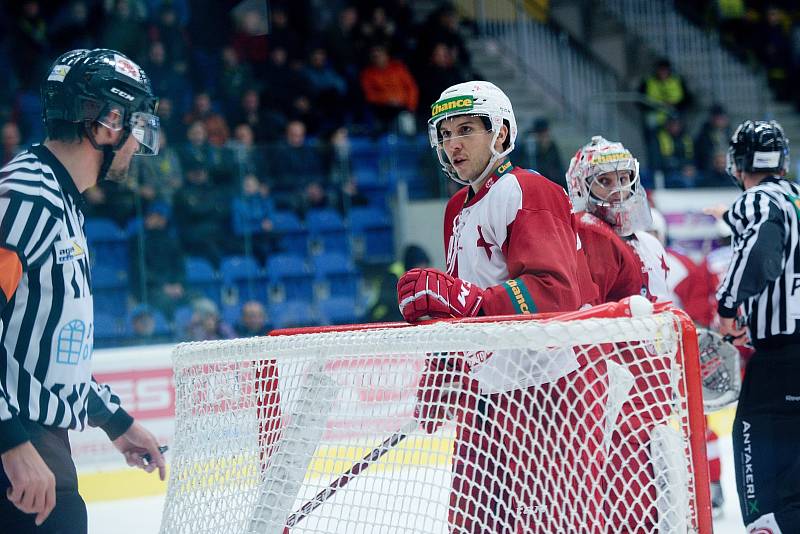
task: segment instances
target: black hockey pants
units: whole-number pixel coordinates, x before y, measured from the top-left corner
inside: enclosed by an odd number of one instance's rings
[[[0,466],[0,534],[86,534],[88,529],[86,505],[78,492],[77,476],[68,439],[68,430],[44,426],[37,423],[22,421],[31,438],[32,443],[55,476],[56,484],[56,503],[55,507],[43,524],[38,527],[34,526],[35,514],[25,514],[15,507],[6,497],[10,483],[3,469]]]
[[[747,366],[733,426],[733,443],[736,480],[740,506],[745,526],[766,514],[773,513],[783,534],[800,533],[800,346],[792,345],[774,350],[757,350]]]

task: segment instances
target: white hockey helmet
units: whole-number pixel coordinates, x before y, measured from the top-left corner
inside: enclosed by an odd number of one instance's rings
[[[439,160],[445,173],[453,180],[464,185],[469,185],[469,182],[460,179],[444,150],[439,131],[439,126],[442,120],[461,115],[470,115],[484,117],[488,120],[487,130],[494,132],[489,147],[492,155],[485,169],[476,181],[480,181],[488,175],[497,161],[513,151],[517,134],[517,126],[511,102],[504,92],[492,83],[485,81],[471,81],[454,85],[443,91],[439,99],[431,107],[431,117],[428,122],[430,144],[436,149]],[[498,152],[494,146],[504,121],[508,126],[508,145],[502,152]]]
[[[587,211],[609,223],[618,235],[627,236],[638,230],[649,230],[652,226],[652,218],[644,187],[640,184],[639,163],[620,142],[610,142],[601,136],[593,136],[591,142],[579,149],[572,159],[566,175],[569,195],[573,204],[574,212]],[[630,178],[629,183],[612,188],[605,188],[604,195],[598,195],[592,186],[599,175],[610,173],[617,173],[629,170]],[[618,200],[613,199],[614,193],[618,193]]]

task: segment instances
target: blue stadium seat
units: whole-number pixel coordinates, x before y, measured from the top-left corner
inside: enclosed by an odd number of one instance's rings
[[[174,313],[174,320],[173,320],[175,332],[180,335],[185,332],[191,321],[194,312],[191,305],[186,305],[177,308]]]
[[[149,307],[146,308],[147,313],[151,314],[154,320],[154,329],[152,337],[156,340],[165,340],[172,337],[173,331],[172,327],[166,319],[162,312]],[[133,318],[144,310],[145,306],[140,305],[129,312],[126,319],[125,330],[126,337],[131,337],[136,335],[133,329]]]
[[[279,294],[279,300],[289,301],[293,300],[308,301],[313,300],[313,278],[303,257],[291,254],[274,254],[268,258],[266,268],[267,275],[270,285]]]
[[[222,282],[209,261],[203,258],[190,256],[185,258],[186,284],[189,292],[204,296],[212,300],[218,305],[221,303],[221,298]]]
[[[306,217],[306,224],[310,233],[311,242],[318,245],[322,251],[329,252],[337,251],[342,252],[349,252],[349,239],[344,222],[340,214],[335,209],[319,209],[309,211]]]
[[[225,288],[235,290],[235,303],[242,303],[249,300],[267,301],[267,278],[255,258],[246,256],[227,256],[222,259],[220,271]]]
[[[359,293],[359,272],[354,265],[350,256],[339,253],[325,253],[313,258],[314,271],[318,282],[325,285],[325,293],[331,296],[348,296],[353,297]]]
[[[128,277],[126,271],[114,268],[107,265],[100,264],[94,266],[91,271],[92,283],[92,292],[95,311],[101,313],[118,314],[123,313],[127,309],[128,287]]]
[[[272,304],[269,308],[269,313],[274,329],[307,326],[311,326],[319,323],[313,308],[307,302],[298,300],[290,300],[285,302]]]
[[[352,324],[360,322],[361,316],[357,308],[356,299],[351,297],[333,297],[320,301],[318,304],[320,319],[323,324]]]
[[[383,210],[367,207],[357,207],[350,210],[349,219],[352,237],[360,244],[358,252],[362,259],[368,263],[375,263],[390,262],[394,257],[393,232],[392,222],[388,214]]]
[[[116,313],[109,313],[96,311],[94,314],[94,344],[95,348],[101,348],[117,346],[121,344],[125,334],[125,325],[118,312]]]
[[[109,219],[101,218],[90,218],[85,221],[85,231],[90,250],[90,257],[93,264],[98,262],[111,267],[125,270],[129,269],[129,253],[128,240],[126,232]]]
[[[233,327],[239,321],[241,314],[241,304],[236,304],[234,305],[225,305],[221,307],[220,316],[222,321]]]
[[[308,232],[297,215],[292,212],[286,211],[276,211],[271,218],[273,225],[273,232],[277,239],[277,245],[282,252],[298,254],[304,256],[308,253]]]

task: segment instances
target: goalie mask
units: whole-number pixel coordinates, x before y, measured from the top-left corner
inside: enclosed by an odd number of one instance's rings
[[[473,182],[480,182],[491,172],[496,162],[513,151],[517,134],[517,126],[511,103],[505,93],[492,83],[485,81],[471,81],[452,86],[444,91],[438,100],[431,107],[431,117],[428,122],[430,145],[436,149],[438,158],[445,173],[453,180],[463,185],[470,185],[470,182],[460,178],[444,150],[444,143],[440,130],[442,121],[456,116],[467,115],[479,117],[488,131],[493,134],[489,145],[491,156],[484,170]],[[507,142],[502,152],[495,150],[495,144],[504,123],[508,129]]]
[[[575,212],[586,211],[609,223],[619,236],[628,236],[639,230],[649,230],[652,226],[652,219],[649,206],[644,189],[640,182],[638,162],[628,150],[619,142],[612,143],[600,136],[594,136],[590,142],[579,150],[572,159],[566,176],[569,195]]]
[[[745,186],[735,174],[738,171],[750,173],[766,172],[785,175],[789,167],[789,141],[778,121],[757,121],[747,120],[739,125],[731,138],[727,156],[727,173],[741,190]]]

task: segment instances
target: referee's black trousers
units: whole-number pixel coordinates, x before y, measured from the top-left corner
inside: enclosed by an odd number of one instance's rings
[[[778,349],[756,351],[747,366],[733,426],[733,443],[736,480],[740,506],[745,526],[766,514],[773,513],[783,534],[800,533],[800,345],[789,345]]]
[[[25,514],[15,507],[6,497],[10,483],[3,469],[0,467],[0,534],[86,534],[88,529],[86,505],[78,492],[77,473],[72,459],[67,430],[53,427],[46,427],[37,423],[23,421],[32,443],[55,476],[56,484],[56,505],[44,523],[40,527],[35,526],[35,514]]]

